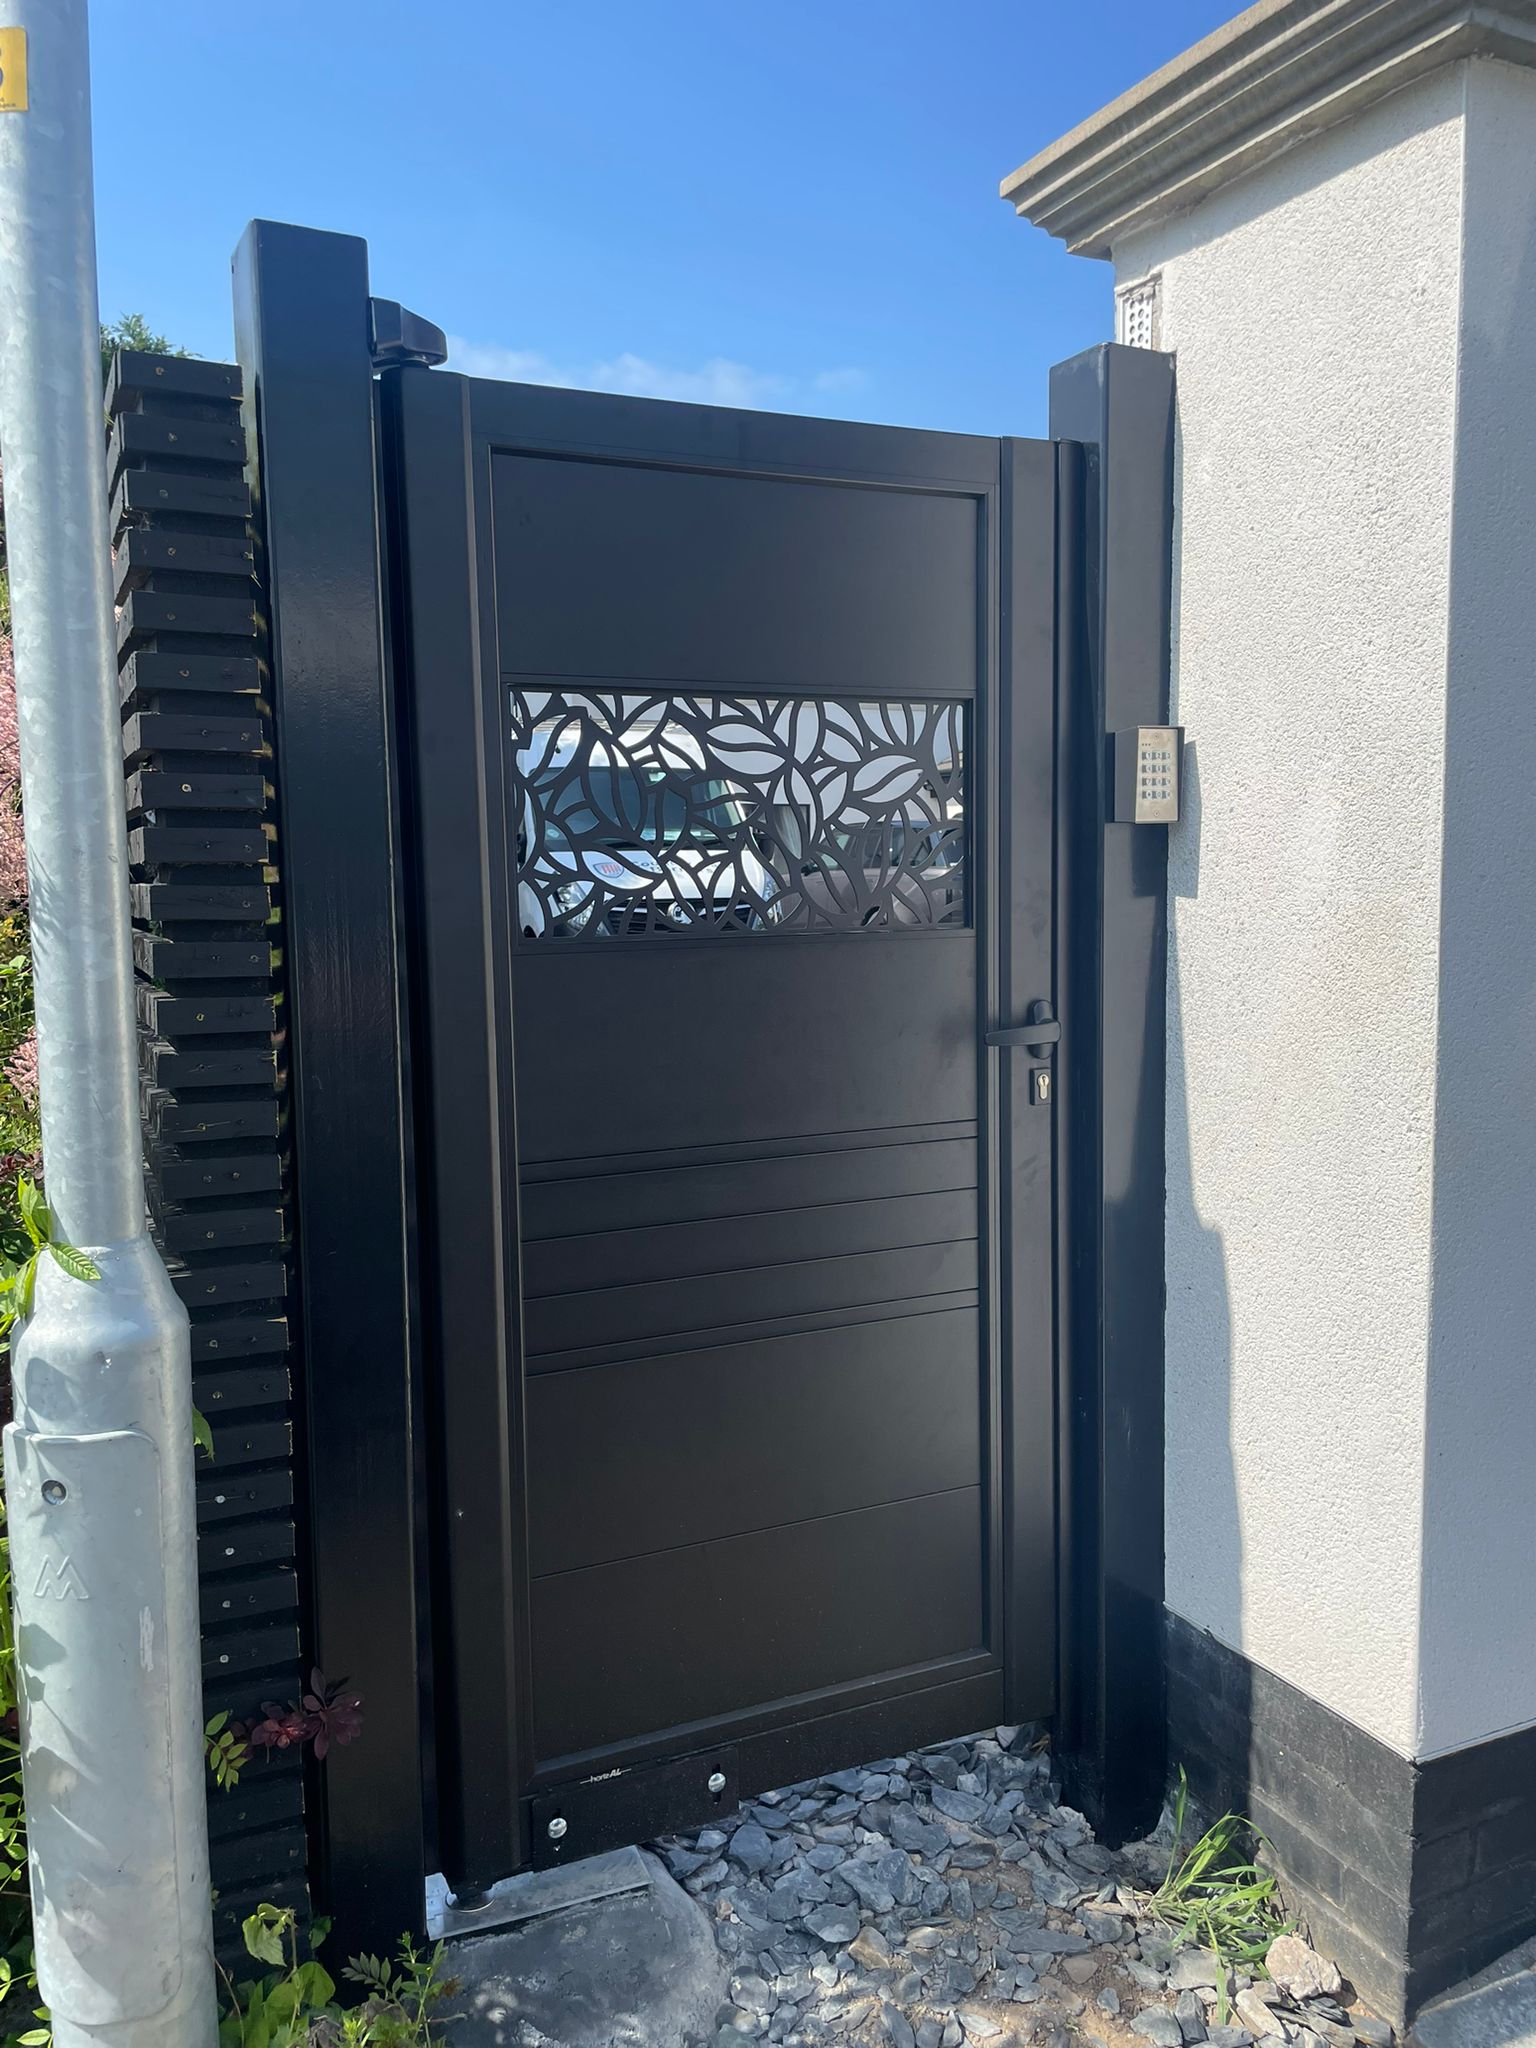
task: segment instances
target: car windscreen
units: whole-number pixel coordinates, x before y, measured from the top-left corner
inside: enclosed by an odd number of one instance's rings
[[[659,772],[649,777],[627,769],[591,766],[575,781],[560,787],[561,777],[539,778],[559,790],[548,809],[549,823],[580,842],[597,841],[614,847],[724,844],[736,836],[747,816],[742,800],[722,782],[703,778],[691,781]]]

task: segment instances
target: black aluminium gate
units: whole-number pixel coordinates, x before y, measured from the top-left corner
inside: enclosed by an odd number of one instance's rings
[[[420,1923],[422,1872],[441,1868],[459,1888],[697,1819],[748,1791],[1008,1718],[1048,1714],[1069,1795],[1112,1835],[1151,1820],[1160,1788],[1164,835],[1104,822],[1107,729],[1166,720],[1173,381],[1165,357],[1103,347],[1052,372],[1050,442],[977,439],[484,383],[399,362],[400,309],[368,298],[366,246],[352,238],[256,222],[236,258],[236,304],[272,670],[292,1119],[306,1653],[364,1693],[367,1733],[311,1780],[314,1888],[352,1949]]]
[[[443,1705],[459,1779],[443,1785],[445,1874],[469,1883],[706,1818],[716,1801],[1052,1706],[1054,1573],[1050,1037],[987,1047],[1052,993],[1055,449],[485,382],[407,368],[385,377],[406,592],[406,688],[417,793],[431,1162],[428,1356],[444,1444]]]

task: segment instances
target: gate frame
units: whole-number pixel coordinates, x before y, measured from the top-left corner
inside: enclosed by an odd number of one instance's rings
[[[253,221],[235,257],[237,331],[259,542],[267,587],[281,797],[281,870],[292,1021],[298,1344],[306,1425],[309,1624],[315,1661],[363,1693],[365,1733],[314,1774],[312,1883],[342,1952],[385,1947],[424,1924],[423,1875],[437,1867],[430,1673],[417,1659],[431,1635],[412,1121],[412,944],[394,680],[400,579],[381,517],[380,469],[391,457],[379,429],[366,244],[357,237]],[[1106,733],[1118,725],[1167,722],[1172,541],[1173,370],[1170,357],[1106,343],[1052,371],[1050,429],[1057,446],[1056,981],[1063,1037],[1056,1064],[1058,1659],[1055,1740],[1067,1794],[1112,1841],[1152,1825],[1162,1793],[1162,1432],[1166,833],[1106,823]]]
[[[435,1729],[442,1796],[440,1846],[450,1877],[478,1890],[505,1871],[506,1842],[518,1842],[519,1867],[538,1867],[545,1848],[531,1822],[540,1799],[572,1794],[568,1771],[543,1764],[527,1775],[528,1531],[506,1451],[522,1445],[525,1386],[517,1318],[503,1298],[520,1243],[515,1091],[502,1066],[516,1033],[515,1000],[497,965],[507,859],[494,757],[503,720],[485,702],[481,677],[494,654],[494,569],[483,543],[484,452],[503,443],[497,415],[513,415],[505,443],[552,456],[725,468],[710,409],[686,408],[674,423],[633,416],[651,401],[527,389],[399,368],[379,381],[386,470],[397,478],[385,518],[399,585],[397,672],[417,668],[399,755],[414,764],[415,880],[423,916],[417,947],[424,1103],[421,1208],[434,1217],[433,1245],[423,1247],[425,1346],[464,1363],[434,1420],[437,1499],[433,1561],[435,1674],[453,1702]],[[1039,1304],[1054,1299],[1054,1203],[1039,1231],[1014,1197],[1009,1150],[1035,1114],[1026,1062],[985,1050],[987,1026],[1013,1024],[1057,979],[1051,952],[1031,940],[1026,888],[1005,885],[1005,873],[1052,874],[1055,707],[1050,746],[1018,739],[1021,679],[1053,674],[1056,451],[1049,441],[955,436],[985,449],[990,480],[966,476],[963,455],[936,452],[944,435],[754,415],[766,441],[744,473],[832,476],[856,487],[910,486],[973,502],[982,521],[987,617],[972,708],[987,735],[973,789],[976,841],[978,1023],[973,1048],[979,1083],[982,1325],[988,1373],[987,1643],[928,1681],[953,1693],[953,1727],[1048,1714],[1056,1695],[1055,1450],[1048,1422],[1054,1403],[1054,1333],[1042,1360]],[[881,1756],[914,1743],[929,1687],[916,1684],[857,1703],[849,1687],[828,1687],[798,1721],[692,1731],[701,1749],[727,1745],[732,1799],[762,1792],[791,1774],[782,1750],[816,1724]],[[606,1746],[583,1760],[594,1778],[663,1763],[667,1746],[660,1735]],[[487,1500],[503,1518],[503,1547],[487,1556],[480,1536],[459,1534],[488,1526]],[[830,432],[835,446],[819,467],[814,445]],[[925,477],[916,444],[942,469]],[[463,1615],[490,1622],[471,1635]],[[887,443],[900,442],[910,475]]]

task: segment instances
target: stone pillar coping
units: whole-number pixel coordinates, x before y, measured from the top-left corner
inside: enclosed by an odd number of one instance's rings
[[[1497,6],[1470,0],[1261,0],[1033,157],[1003,181],[1000,190],[1021,215],[1064,241],[1073,252],[1107,259],[1115,241],[1155,220],[1187,210],[1212,190],[1446,63],[1482,55],[1536,68],[1536,0],[1502,0]]]

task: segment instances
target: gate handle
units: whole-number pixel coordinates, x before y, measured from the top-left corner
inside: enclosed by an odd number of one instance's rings
[[[1041,998],[1031,1002],[1029,1018],[1025,1025],[986,1032],[985,1039],[986,1046],[1006,1048],[1022,1047],[1033,1057],[1043,1059],[1049,1057],[1051,1047],[1061,1041],[1061,1026],[1054,1016],[1050,1003]]]

